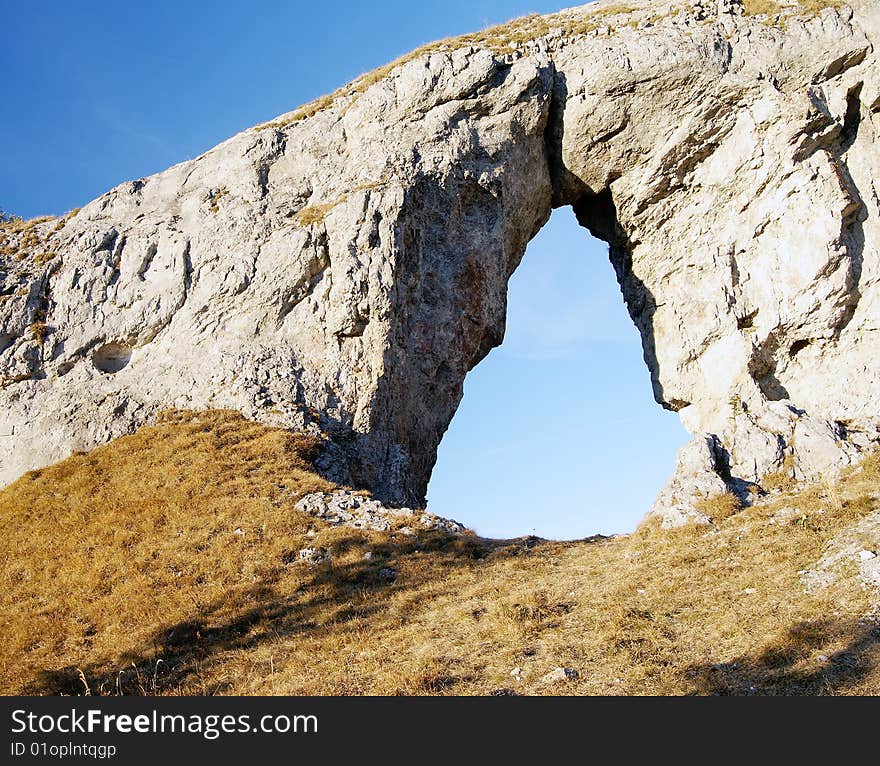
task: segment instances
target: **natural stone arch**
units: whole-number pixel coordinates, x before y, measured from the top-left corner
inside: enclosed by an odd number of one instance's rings
[[[0,445],[4,481],[80,447],[126,432],[166,406],[231,407],[253,417],[327,436],[324,471],[370,489],[387,502],[422,502],[439,441],[460,399],[463,376],[503,337],[506,282],[553,206],[573,205],[581,222],[609,243],[625,300],[640,331],[657,401],[678,413],[695,438],[658,507],[670,520],[692,513],[694,497],[757,481],[783,466],[812,477],[845,463],[878,438],[877,260],[876,134],[880,87],[872,41],[880,26],[875,3],[862,0],[812,16],[790,10],[780,25],[743,15],[737,0],[688,7],[644,1],[625,18],[606,2],[536,21],[531,42],[520,24],[511,48],[488,35],[435,47],[316,106],[238,135],[196,160],[112,190],[66,221],[36,225],[35,233],[53,237],[59,260],[25,258],[16,277],[26,283],[0,305],[2,332],[16,339],[0,356],[9,384],[0,395],[16,438]],[[138,375],[106,376],[89,364],[89,351],[108,337],[123,337],[138,350]],[[43,313],[54,330],[39,348],[26,327]]]

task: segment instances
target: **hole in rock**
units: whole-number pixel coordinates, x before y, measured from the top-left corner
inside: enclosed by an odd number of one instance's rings
[[[791,345],[789,349],[789,357],[793,358],[801,351],[806,348],[811,344],[811,340],[798,340]]]
[[[664,410],[655,402],[638,332],[628,314],[604,243],[579,226],[570,207],[557,210],[531,243],[521,264],[509,282],[506,340],[466,376],[463,400],[441,444],[428,492],[429,511],[459,520],[482,535],[505,538],[533,534],[550,539],[576,539],[598,533],[632,532],[650,508],[657,494],[672,473],[678,448],[689,439],[676,414]]]
[[[94,367],[102,372],[112,374],[118,372],[129,364],[132,354],[131,348],[126,345],[118,343],[109,343],[100,347],[93,354],[92,359]]]
[[[10,334],[0,333],[0,355],[12,346],[15,340],[15,336]]]

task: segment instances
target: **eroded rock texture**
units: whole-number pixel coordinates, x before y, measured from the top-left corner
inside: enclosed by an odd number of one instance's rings
[[[70,217],[7,235],[0,303],[0,461],[2,482],[133,429],[165,407],[229,407],[256,419],[326,434],[328,474],[370,489],[386,503],[421,504],[439,442],[459,402],[465,374],[504,338],[507,280],[553,207],[572,205],[583,225],[607,242],[630,314],[639,328],[657,401],[677,412],[695,437],[655,507],[669,522],[692,515],[695,498],[786,470],[810,479],[849,462],[880,437],[878,197],[880,74],[872,41],[880,38],[880,14],[873,0],[814,12],[792,3],[778,17],[746,16],[740,1],[641,2],[629,13],[606,1],[520,24],[514,36],[438,45],[302,120],[285,119],[241,133],[195,160],[112,190]],[[650,444],[632,462],[651,459]]]

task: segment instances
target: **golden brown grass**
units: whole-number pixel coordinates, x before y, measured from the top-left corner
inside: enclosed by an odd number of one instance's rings
[[[50,327],[43,321],[34,321],[29,327],[30,332],[41,346],[42,346],[50,333]]]
[[[694,505],[698,512],[707,516],[714,522],[722,521],[729,518],[743,508],[742,502],[736,495],[731,492],[723,492],[700,500]]]
[[[839,9],[846,5],[846,0],[797,0],[802,12],[813,15],[817,14],[827,8]]]
[[[880,630],[864,616],[877,607],[877,597],[848,579],[812,596],[804,592],[799,572],[820,559],[828,539],[876,508],[880,458],[871,458],[836,485],[808,488],[716,520],[716,524],[664,531],[651,521],[628,537],[557,543],[528,539],[504,542],[430,534],[379,533],[331,527],[297,513],[292,505],[302,493],[329,486],[309,468],[317,444],[308,438],[248,422],[231,412],[166,414],[157,425],[29,475],[0,492],[0,534],[3,568],[0,692],[94,693],[385,694],[529,694],[880,693]],[[313,567],[295,561],[305,546],[332,548],[332,563]],[[576,668],[579,678],[548,686],[540,679],[556,666]],[[393,583],[378,574],[383,566],[397,570]],[[796,509],[781,522],[777,513],[782,507]]]
[[[333,105],[338,98],[358,96],[373,85],[383,80],[397,68],[420,57],[433,53],[455,50],[466,47],[483,48],[499,55],[512,52],[516,47],[550,34],[555,29],[559,29],[567,37],[572,38],[588,34],[619,19],[621,27],[629,24],[623,18],[640,6],[623,3],[615,3],[598,7],[582,15],[573,15],[563,12],[546,16],[532,14],[470,34],[435,41],[422,46],[381,67],[364,74],[332,93],[324,95],[281,118],[256,126],[255,130],[282,129],[308,118]],[[664,14],[656,14],[652,18],[656,23]]]
[[[224,186],[213,192],[212,193],[209,200],[210,204],[209,210],[213,214],[218,214],[220,207],[220,203],[229,193],[228,188]]]
[[[64,226],[67,222],[77,215],[80,209],[78,208],[57,219],[52,216],[41,216],[30,219],[23,219],[17,216],[4,214],[0,210],[0,256],[12,257],[21,262],[31,256],[36,266],[45,266],[58,255],[50,241]],[[55,226],[48,230],[41,225],[56,220]]]
[[[797,485],[794,468],[794,458],[792,454],[786,454],[780,469],[764,476],[761,482],[761,488],[768,492],[775,492],[788,491],[792,489]]]
[[[770,15],[775,15],[781,13],[783,9],[781,5],[774,0],[744,0],[743,4],[745,15],[757,15],[761,14]]]
[[[767,17],[765,23],[772,26],[778,22],[784,28],[787,24],[788,18],[793,15],[812,17],[829,8],[838,9],[846,5],[845,0],[799,0],[796,6],[782,4],[776,0],[743,0],[744,13],[748,16],[755,16],[762,15]]]
[[[528,42],[537,40],[558,30],[565,38],[572,39],[592,33],[603,27],[638,27],[638,20],[626,18],[636,10],[649,10],[647,5],[620,3],[611,3],[590,9],[585,13],[574,15],[566,11],[548,15],[532,14],[473,33],[434,41],[409,52],[391,62],[362,75],[331,93],[323,95],[284,116],[257,126],[253,130],[283,129],[308,118],[334,105],[338,99],[355,98],[390,75],[394,70],[420,57],[433,53],[453,51],[465,47],[483,48],[499,55],[509,54]],[[775,0],[744,0],[745,15],[766,15],[768,24],[774,23],[776,17],[788,11],[806,15],[815,15],[827,8],[841,8],[846,0],[799,0],[799,9],[784,7]],[[644,19],[652,24],[689,8],[688,4],[682,2]]]
[[[296,213],[295,219],[299,226],[308,226],[323,222],[327,213],[338,205],[344,203],[347,199],[348,194],[344,196],[325,204],[318,204],[307,206]]]

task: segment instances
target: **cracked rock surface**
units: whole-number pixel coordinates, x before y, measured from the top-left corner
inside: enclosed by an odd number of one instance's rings
[[[387,505],[422,505],[439,443],[461,399],[464,376],[504,337],[507,281],[553,207],[572,205],[582,225],[607,242],[626,305],[642,337],[645,359],[658,403],[677,412],[696,440],[682,451],[674,477],[659,497],[654,511],[672,522],[691,517],[698,497],[755,482],[780,469],[809,480],[848,464],[880,440],[880,260],[878,256],[880,77],[874,42],[880,38],[880,11],[873,0],[807,13],[791,2],[780,18],[746,16],[739,0],[638,2],[624,15],[606,1],[531,21],[535,31],[506,43],[453,41],[414,57],[303,119],[284,118],[243,132],[199,157],[157,175],[121,185],[69,216],[6,235],[0,270],[0,482],[131,431],[165,408],[232,408],[267,423],[313,432],[325,439],[324,471],[335,480],[366,488]]]

